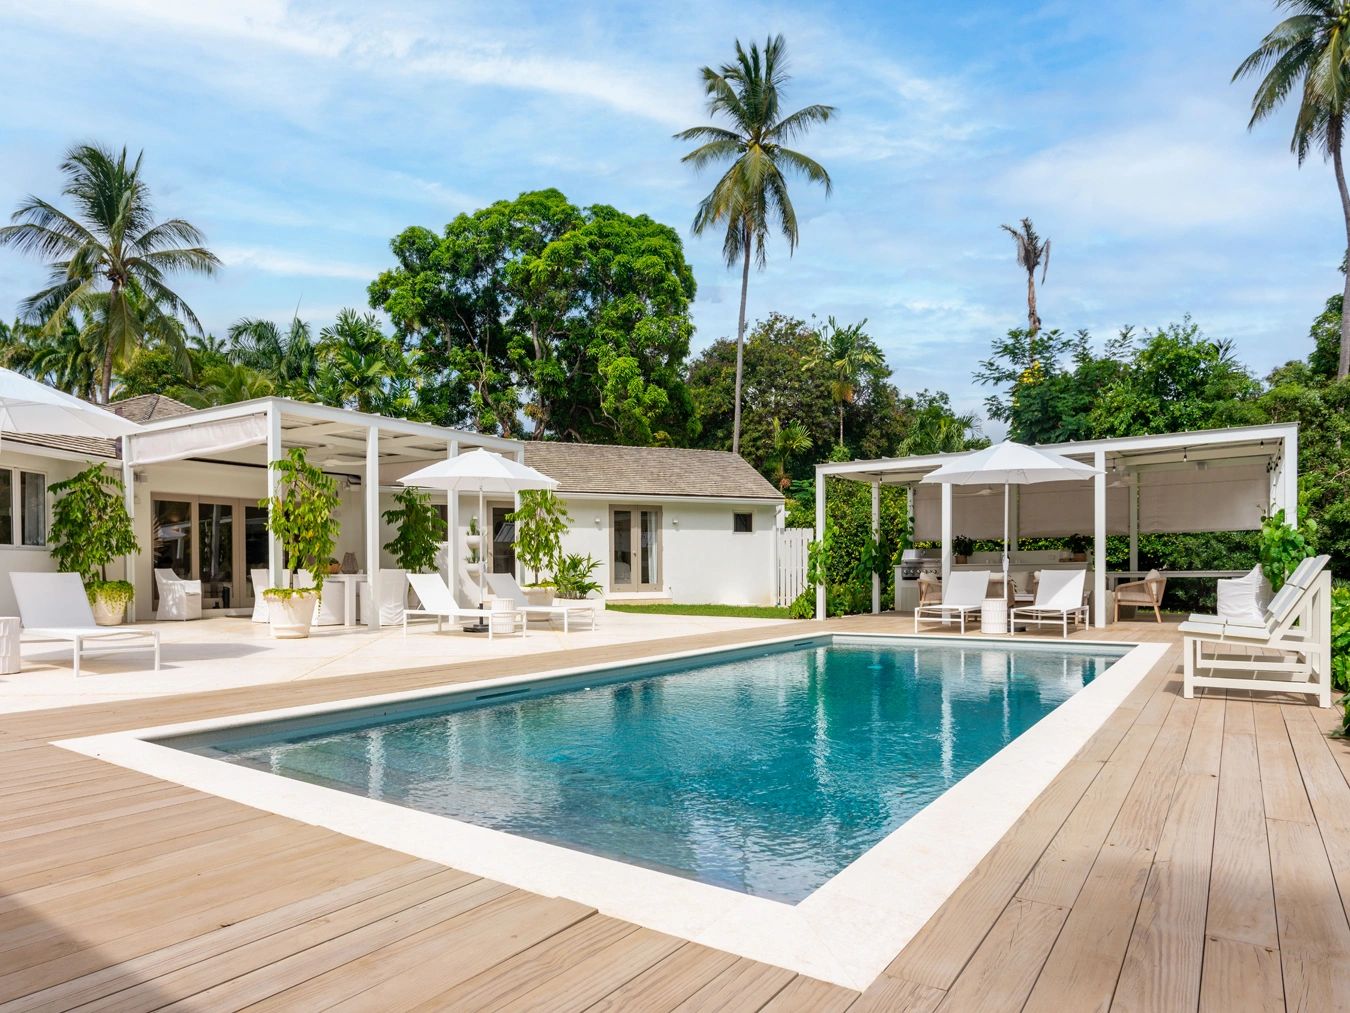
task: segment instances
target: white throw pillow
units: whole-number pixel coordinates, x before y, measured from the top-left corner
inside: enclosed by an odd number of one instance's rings
[[[1225,621],[1248,625],[1260,626],[1265,624],[1265,617],[1260,601],[1264,578],[1261,569],[1259,565],[1243,577],[1218,580],[1218,594],[1217,615]]]

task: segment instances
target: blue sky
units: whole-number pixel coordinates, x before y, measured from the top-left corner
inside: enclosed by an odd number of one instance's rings
[[[675,130],[705,121],[696,68],[729,59],[733,40],[786,34],[793,73],[787,104],[833,103],[840,115],[800,144],[832,172],[834,196],[796,186],[802,245],[791,259],[780,242],[751,283],[750,313],[868,319],[904,390],[947,389],[961,407],[979,409],[984,393],[969,376],[995,335],[1024,319],[1024,282],[1001,224],[1029,214],[1054,248],[1040,309],[1047,326],[1089,329],[1101,339],[1124,323],[1156,327],[1190,312],[1210,336],[1230,338],[1260,371],[1308,350],[1307,325],[1341,281],[1336,269],[1344,243],[1332,173],[1320,160],[1298,168],[1286,145],[1290,116],[1248,133],[1249,83],[1228,84],[1233,69],[1277,19],[1267,1],[966,3],[954,14],[935,3],[623,4],[288,3],[283,0],[70,0],[41,4],[1,0],[0,211],[28,192],[56,196],[61,151],[78,139],[143,148],[159,212],[197,222],[228,265],[217,279],[181,284],[206,326],[219,333],[240,316],[303,317],[322,326],[344,305],[365,306],[365,284],[388,263],[388,239],[411,223],[438,229],[456,214],[534,187],[559,186],[575,203],[608,203],[679,227],[698,281],[696,348],[735,330],[738,276],[723,268],[717,239],[687,237],[694,206],[710,183],[682,166]],[[0,312],[6,316],[44,277],[39,265],[0,250]]]

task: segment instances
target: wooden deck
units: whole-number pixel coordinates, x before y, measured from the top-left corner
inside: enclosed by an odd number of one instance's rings
[[[867,992],[861,995],[609,918],[576,903],[534,895],[95,761],[47,744],[68,737],[639,655],[640,644],[450,668],[440,675],[389,673],[0,717],[0,1010],[299,1009],[359,1009],[1106,1010],[1329,1010],[1350,1007],[1350,744],[1325,738],[1334,718],[1303,703],[1252,701],[1237,693],[1181,700],[1176,649],[1146,679]],[[792,631],[779,627],[689,638],[689,648],[749,641]],[[1131,623],[1110,632],[1115,639],[1175,639],[1174,628]],[[894,618],[831,622],[831,629],[904,629]]]

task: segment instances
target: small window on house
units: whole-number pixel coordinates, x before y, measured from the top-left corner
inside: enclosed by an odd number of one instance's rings
[[[753,515],[749,512],[737,512],[733,514],[733,531],[737,533],[749,533],[753,531]]]
[[[20,500],[22,544],[26,546],[45,546],[47,533],[46,496],[45,474],[20,471]]]

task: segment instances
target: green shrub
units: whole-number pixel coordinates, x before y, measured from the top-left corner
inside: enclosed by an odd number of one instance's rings
[[[339,523],[334,515],[340,504],[336,480],[308,462],[303,448],[291,448],[286,458],[272,462],[270,466],[281,477],[277,496],[259,502],[268,511],[267,530],[281,541],[287,570],[292,575],[301,568],[308,569],[317,586],[321,572],[332,555],[339,531]],[[313,591],[317,589],[273,588],[264,591],[264,597],[275,600],[289,597],[283,591]]]
[[[395,557],[399,568],[416,574],[435,570],[440,545],[446,538],[447,530],[427,493],[414,487],[407,487],[394,496],[396,507],[383,513],[383,520],[397,529],[397,535],[382,547]]]
[[[49,490],[55,498],[49,544],[52,557],[60,571],[79,573],[87,589],[106,581],[106,567],[111,561],[139,551],[131,519],[126,509],[122,481],[99,465],[93,465],[67,480],[53,484]]]
[[[1333,688],[1343,692],[1350,692],[1350,585],[1336,586],[1332,591],[1331,636],[1331,650],[1332,682]]]
[[[791,603],[788,610],[789,618],[799,620],[806,620],[815,618],[816,599],[816,591],[814,586],[808,586]]]
[[[559,556],[554,565],[553,584],[555,594],[558,598],[573,599],[586,599],[590,594],[601,590],[601,585],[591,578],[599,562],[589,555],[571,554]]]
[[[1287,578],[1302,560],[1314,554],[1312,539],[1316,532],[1315,522],[1305,520],[1301,529],[1287,523],[1284,510],[1280,510],[1263,520],[1258,542],[1260,560],[1263,571],[1273,591],[1278,592]]]
[[[111,606],[123,608],[130,603],[134,596],[134,587],[130,582],[123,580],[95,580],[86,584],[86,593],[91,604],[101,601]]]
[[[551,490],[527,490],[520,493],[519,508],[507,516],[515,525],[514,551],[516,559],[533,574],[533,586],[540,586],[540,571],[548,567],[558,567],[561,555],[561,537],[568,529],[569,514],[561,500]]]

